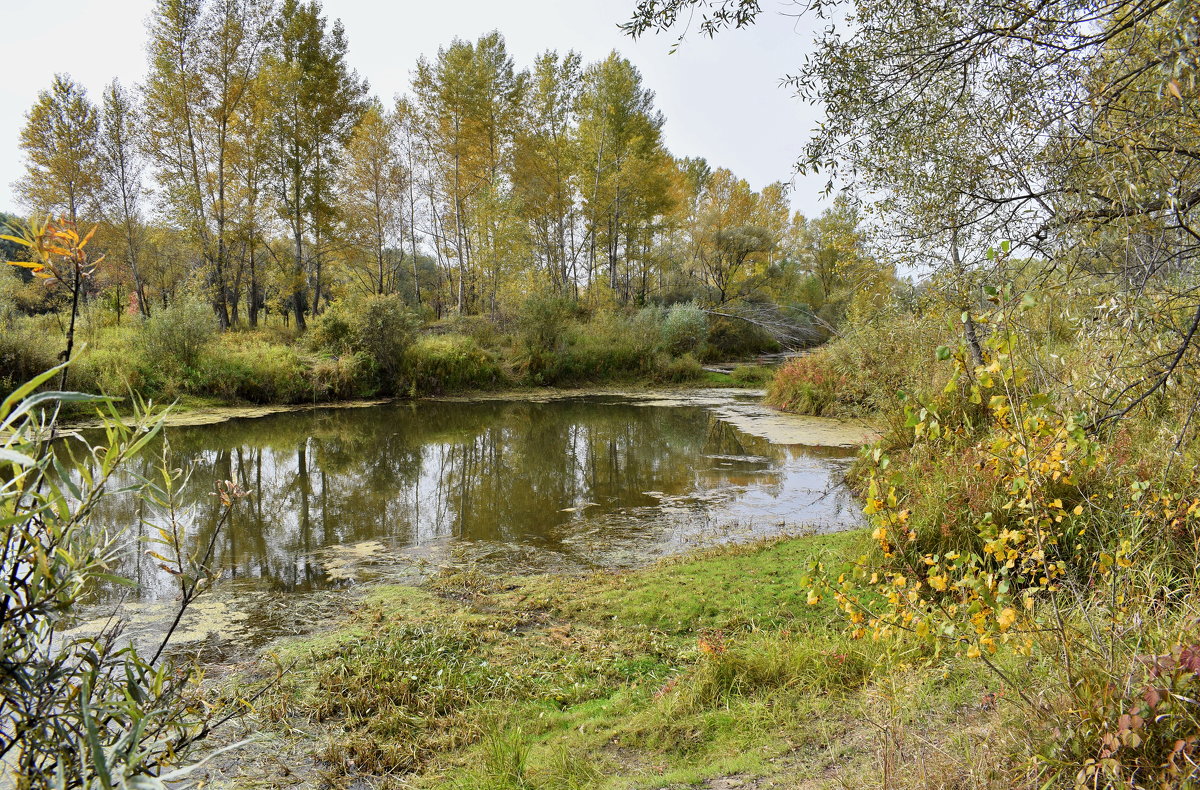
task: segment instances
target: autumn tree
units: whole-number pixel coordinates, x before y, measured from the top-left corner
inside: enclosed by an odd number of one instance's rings
[[[309,309],[309,277],[311,273],[312,312],[319,311],[322,288],[323,245],[331,240],[336,214],[335,186],[343,151],[364,108],[367,85],[346,63],[347,42],[342,22],[327,23],[319,3],[285,0],[273,28],[273,44],[264,69],[274,103],[273,124],[272,177],[277,212],[288,228],[291,243],[290,300],[297,327],[304,329]]]
[[[513,178],[520,213],[527,225],[533,251],[553,293],[574,298],[578,297],[578,265],[582,246],[579,205],[577,199],[580,174],[579,145],[575,132],[582,74],[582,58],[577,52],[562,54],[549,50],[537,57],[531,77],[526,116],[517,134],[514,157]]]
[[[260,311],[264,304],[267,267],[262,259],[268,255],[267,238],[272,229],[270,165],[272,146],[271,125],[273,106],[269,95],[270,83],[261,70],[253,78],[239,114],[239,122],[234,126],[231,150],[233,178],[231,186],[234,202],[238,207],[231,239],[234,244],[237,262],[235,280],[232,289],[231,318],[236,323],[242,281],[246,282],[247,316],[249,327],[258,327]]]
[[[367,265],[351,265],[354,278],[367,292],[382,295],[396,291],[404,259],[405,205],[407,179],[401,159],[395,119],[377,104],[368,108],[355,128],[347,147],[345,163],[341,174],[340,211],[344,224],[347,247],[362,252]]]
[[[414,103],[427,130],[435,230],[435,235],[446,254],[454,259],[455,301],[458,312],[472,312],[484,303],[495,312],[501,273],[511,254],[516,219],[509,180],[514,143],[527,85],[527,75],[517,70],[502,35],[494,31],[473,43],[459,40],[440,50],[435,60],[419,59],[413,79]]]
[[[744,284],[753,274],[752,269],[756,263],[765,264],[767,254],[781,241],[770,229],[757,222],[760,196],[752,190],[746,181],[737,177],[729,170],[722,168],[711,173],[700,196],[692,231],[695,260],[701,280],[712,290],[713,304],[720,305],[742,294],[738,284]]]
[[[94,207],[101,184],[101,166],[97,144],[100,132],[99,112],[87,96],[86,90],[66,74],[56,74],[50,87],[39,92],[37,100],[28,113],[20,137],[20,146],[26,157],[25,173],[16,185],[19,196],[31,210],[44,214],[61,215],[74,224]]]
[[[231,236],[237,207],[232,203],[234,133],[267,42],[267,22],[274,9],[270,0],[158,0],[150,25],[150,72],[145,90],[150,150],[155,157],[158,175],[174,217],[192,233],[211,271],[209,279],[214,308],[223,328],[231,325]]]
[[[1065,265],[1087,274],[1098,295],[1115,287],[1122,316],[1111,331],[1123,344],[1124,369],[1099,371],[1094,395],[1101,422],[1127,414],[1186,370],[1200,370],[1200,299],[1192,281],[1200,254],[1200,162],[1193,145],[1200,127],[1200,104],[1196,101],[1199,23],[1194,3],[1183,0],[1111,0],[940,4],[849,0],[809,5],[806,10],[853,20],[824,25],[792,82],[803,98],[821,101],[826,117],[803,151],[800,167],[877,197],[878,218],[893,232],[897,255],[952,275],[965,307],[979,302],[982,292],[972,283],[995,289],[1015,281],[1004,250],[1021,251],[1021,282],[1038,282]],[[704,33],[752,24],[762,11],[758,0],[641,0],[625,29],[634,34],[674,27],[697,10]],[[1145,328],[1136,338],[1119,326]],[[972,319],[963,323],[969,343]]]
[[[581,186],[588,237],[586,283],[593,285],[601,268],[606,269],[605,285],[621,301],[628,301],[632,295],[632,264],[645,259],[654,222],[670,209],[669,174],[675,164],[662,146],[661,130],[666,119],[654,107],[654,93],[642,85],[642,77],[632,63],[615,53],[585,69],[579,112]]]
[[[105,89],[102,98],[100,141],[101,187],[99,193],[101,214],[113,230],[113,245],[125,264],[132,281],[139,312],[147,318],[150,314],[150,306],[140,265],[145,233],[143,206],[146,190],[143,177],[144,163],[138,140],[141,128],[140,112],[133,95],[115,79]]]

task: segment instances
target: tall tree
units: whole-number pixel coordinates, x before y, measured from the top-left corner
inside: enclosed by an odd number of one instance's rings
[[[370,266],[352,265],[357,280],[368,290],[381,295],[395,291],[403,263],[407,177],[402,163],[395,119],[376,103],[369,107],[360,120],[349,142],[341,175],[340,212],[345,225],[347,246],[364,252]]]
[[[102,99],[102,123],[99,137],[102,184],[100,194],[102,214],[109,224],[116,229],[121,253],[131,276],[139,310],[143,316],[149,317],[150,311],[140,259],[145,237],[145,224],[142,207],[146,191],[143,180],[144,164],[138,142],[141,126],[140,112],[133,97],[116,79],[105,88]]]
[[[661,131],[665,118],[653,107],[654,93],[643,86],[641,75],[631,63],[614,52],[604,60],[589,67],[584,75],[579,114],[583,197],[588,236],[588,265],[585,278],[591,286],[601,263],[607,268],[607,287],[623,302],[630,297],[627,263],[642,251],[636,237],[664,210],[667,180],[651,178],[675,166],[662,145]],[[639,188],[650,185],[650,191],[639,195]]]
[[[434,210],[445,233],[441,234],[448,252],[456,261],[456,305],[459,312],[471,312],[486,297],[491,309],[495,309],[501,271],[509,252],[515,215],[509,181],[514,138],[522,113],[522,102],[527,89],[527,74],[517,71],[502,36],[495,31],[472,43],[459,40],[440,50],[435,62],[419,59],[413,82],[416,105],[427,130],[436,197]]]
[[[346,64],[347,40],[340,20],[329,26],[318,3],[284,0],[274,29],[275,41],[267,63],[271,93],[274,98],[274,147],[272,172],[279,215],[287,224],[292,243],[291,304],[297,327],[304,330],[309,309],[308,273],[312,273],[313,312],[319,309],[322,284],[322,239],[329,240],[336,214],[335,199],[336,175],[344,148],[366,105],[367,84]],[[306,240],[311,240],[311,255],[306,253]]]
[[[562,295],[577,296],[576,268],[581,247],[577,183],[579,175],[578,146],[575,130],[583,61],[577,52],[569,52],[562,56],[552,51],[538,55],[532,75],[530,93],[526,102],[527,116],[523,121],[516,140],[513,168],[513,179],[521,216],[526,222],[534,250],[554,292]]]
[[[235,176],[233,187],[238,210],[234,236],[239,252],[239,275],[244,272],[246,281],[247,313],[249,326],[256,327],[264,300],[265,271],[260,253],[266,246],[270,195],[269,168],[272,141],[271,136],[272,103],[268,93],[271,84],[262,70],[253,79],[233,130],[232,166]],[[233,305],[236,312],[238,287],[232,289],[234,297]]]
[[[158,0],[150,25],[150,71],[146,91],[150,147],[175,218],[191,230],[210,269],[209,281],[215,310],[223,328],[230,326],[230,240],[234,209],[230,202],[233,165],[234,129],[263,54],[273,7],[271,0]]]
[[[743,295],[742,285],[751,277],[753,264],[765,264],[767,255],[779,242],[778,236],[762,223],[762,196],[752,190],[747,182],[721,167],[709,175],[698,204],[693,233],[693,247],[701,279],[711,290],[713,303],[719,305]]]
[[[40,91],[37,100],[26,116],[26,123],[20,134],[20,146],[26,157],[25,173],[16,185],[18,193],[28,207],[37,212],[62,215],[72,223],[77,223],[82,213],[94,207],[101,183],[101,164],[97,155],[97,142],[100,130],[99,113],[87,96],[85,89],[66,74],[56,74],[49,89]]]

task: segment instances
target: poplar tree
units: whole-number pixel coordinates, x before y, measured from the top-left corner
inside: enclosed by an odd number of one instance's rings
[[[573,51],[561,56],[556,52],[548,51],[538,56],[531,76],[526,115],[517,133],[514,147],[513,180],[520,214],[526,224],[532,248],[555,294],[578,297],[577,271],[578,258],[582,249],[577,195],[580,172],[579,145],[575,134],[582,74],[582,57]]]
[[[174,218],[191,231],[210,270],[209,281],[215,310],[223,328],[230,326],[230,234],[234,226],[236,206],[231,204],[234,134],[267,40],[267,22],[274,8],[270,0],[158,0],[150,25],[150,72],[146,87],[149,145]]]
[[[604,60],[585,69],[580,100],[578,133],[581,147],[581,182],[588,238],[586,282],[593,285],[600,267],[607,269],[607,286],[622,303],[630,299],[629,260],[644,257],[645,246],[639,243],[654,221],[670,207],[668,171],[675,166],[662,145],[661,132],[665,119],[654,107],[654,93],[643,86],[641,75],[630,61],[613,52]]]
[[[145,234],[145,221],[142,208],[146,192],[143,179],[144,163],[138,143],[141,125],[140,111],[133,95],[114,79],[105,89],[102,97],[101,128],[99,139],[102,187],[100,191],[101,211],[105,219],[117,231],[121,256],[124,260],[132,278],[140,312],[145,317],[149,317],[151,308],[146,295],[145,280],[140,266]]]
[[[20,146],[26,157],[25,172],[16,185],[19,196],[30,209],[39,213],[60,215],[77,224],[80,215],[93,209],[100,189],[102,168],[97,146],[100,130],[99,113],[84,89],[67,74],[56,74],[49,88],[39,92],[37,100],[26,116],[26,123],[20,134]]]
[[[346,230],[346,245],[368,265],[353,265],[350,270],[366,290],[380,295],[395,292],[404,260],[405,202],[408,180],[401,159],[396,121],[377,104],[372,104],[362,116],[349,142],[341,175],[340,210]]]
[[[305,329],[310,308],[308,275],[312,273],[312,313],[319,312],[322,283],[322,243],[330,241],[336,217],[335,188],[343,150],[366,106],[367,85],[346,63],[347,42],[341,21],[328,25],[319,3],[284,0],[274,27],[274,42],[266,67],[274,104],[272,165],[271,169],[278,214],[287,226],[291,243],[290,304],[298,328]]]
[[[513,147],[527,85],[527,75],[517,70],[500,33],[492,32],[474,43],[457,40],[439,51],[435,62],[419,59],[413,80],[416,108],[428,134],[435,220],[442,230],[438,238],[455,261],[456,306],[459,313],[473,312],[486,295],[490,309],[495,310],[503,263],[509,256],[515,218],[509,183]]]

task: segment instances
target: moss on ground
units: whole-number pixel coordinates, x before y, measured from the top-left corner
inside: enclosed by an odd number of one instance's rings
[[[341,787],[362,779],[381,786],[444,788],[564,788],[723,787],[739,785],[705,784],[722,776],[746,787],[855,786],[858,781],[875,782],[894,749],[908,749],[905,765],[887,768],[895,787],[904,776],[952,761],[956,778],[989,774],[995,766],[969,767],[1002,714],[977,708],[986,684],[973,664],[934,674],[910,670],[918,656],[846,638],[828,600],[810,607],[802,590],[802,579],[819,556],[827,563],[853,560],[866,549],[865,533],[857,532],[711,549],[631,572],[504,579],[464,570],[438,576],[423,587],[389,586],[372,589],[353,614],[330,631],[279,645],[278,658],[292,669],[258,708],[271,733],[272,760],[245,759],[236,786],[308,783]],[[290,752],[286,777],[275,766],[280,748]]]

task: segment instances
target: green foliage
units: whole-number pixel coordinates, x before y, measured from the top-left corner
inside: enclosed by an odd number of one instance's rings
[[[0,386],[4,392],[10,392],[23,382],[56,365],[63,349],[58,339],[61,333],[57,321],[37,319],[21,320],[8,317],[0,334]]]
[[[762,387],[772,381],[775,375],[775,369],[762,365],[738,365],[731,371],[730,376],[734,384],[743,387]]]
[[[131,392],[148,393],[154,391],[152,384],[158,380],[158,365],[153,364],[141,345],[138,325],[101,330],[94,343],[90,341],[88,345],[71,365],[74,385],[84,391],[104,394],[116,397],[125,397]]]
[[[414,340],[419,326],[419,320],[399,295],[371,295],[359,300],[341,300],[333,303],[317,321],[312,332],[311,341],[315,348],[334,355],[361,354],[370,362],[379,387],[388,392],[392,391],[399,379],[407,350]]]
[[[579,306],[568,300],[554,296],[534,295],[525,300],[517,319],[519,345],[528,360],[527,367],[535,374],[539,373],[545,360],[561,350],[566,340],[565,335],[567,328],[573,324]]]
[[[775,352],[780,349],[780,344],[762,329],[746,321],[718,316],[710,320],[706,344],[705,358],[717,361],[748,358],[759,354]]]
[[[312,393],[307,385],[304,366],[294,349],[261,341],[236,341],[216,344],[204,356],[198,367],[192,386],[193,391],[215,395],[230,402],[245,401],[262,404],[299,402],[311,397]]]
[[[796,685],[802,686],[812,693],[846,695],[860,688],[874,670],[874,662],[860,648],[835,635],[817,636],[803,640],[782,640],[774,634],[754,635],[735,643],[726,640],[723,634],[701,635],[700,644],[701,659],[676,685],[676,692],[665,697],[660,714],[667,721],[705,710],[727,706],[739,699]]]
[[[654,349],[658,341],[657,333],[649,336],[641,333],[636,322],[619,315],[606,315],[586,324],[573,326],[565,333],[557,353],[539,355],[538,367],[529,367],[526,374],[527,380],[535,384],[564,385],[633,379],[646,375],[654,369],[655,362]]]
[[[202,354],[215,337],[219,328],[211,307],[195,299],[187,298],[177,301],[167,308],[155,311],[154,315],[146,321],[141,337],[143,353],[148,363],[155,366],[162,366],[171,371],[187,372],[196,369]]]
[[[403,378],[409,384],[399,387],[405,391],[423,394],[435,394],[474,389],[491,389],[506,383],[508,378],[494,356],[480,347],[472,338],[462,335],[421,336],[408,350]]]
[[[398,295],[367,297],[354,313],[352,348],[365,354],[373,361],[382,381],[394,381],[400,372],[406,350],[412,342],[419,324],[417,318]]]
[[[218,710],[199,702],[190,669],[159,659],[170,631],[149,660],[125,645],[112,624],[91,636],[73,635],[67,627],[92,586],[115,579],[111,574],[128,537],[93,518],[101,501],[115,494],[110,484],[118,470],[146,447],[160,431],[162,415],[136,410],[130,422],[121,421],[109,405],[102,407],[104,445],[71,450],[50,444],[54,426],[40,415],[61,402],[102,402],[98,397],[56,392],[32,394],[60,371],[52,369],[18,388],[0,406],[0,419],[7,428],[0,454],[7,470],[0,494],[6,516],[0,525],[0,542],[4,544],[3,573],[7,580],[0,626],[0,648],[6,670],[0,677],[4,699],[0,745],[9,756],[7,770],[17,786],[33,788],[149,787],[162,789],[186,777],[188,770],[176,770],[193,743],[203,735]],[[154,538],[153,556],[170,566],[181,586],[180,608],[186,608],[208,577],[205,557],[194,555],[180,542],[181,528],[166,505],[177,475],[164,460],[158,489],[146,483],[138,493],[156,516],[146,523]],[[222,491],[225,506],[233,492]]]
[[[651,374],[655,380],[670,383],[684,383],[698,380],[703,374],[703,370],[698,360],[689,354],[677,358],[663,357],[657,358],[654,369]]]
[[[672,355],[695,354],[700,350],[708,335],[708,317],[696,303],[686,303],[671,306],[663,319],[661,329],[663,347]]]
[[[320,358],[312,361],[305,374],[309,397],[314,401],[345,399],[368,395],[370,374],[370,360],[363,354],[350,354],[332,358]]]
[[[473,655],[479,637],[463,629],[400,626],[370,638],[337,645],[333,652],[315,655],[311,658],[320,662],[311,682],[320,693],[312,710],[315,717],[342,717],[347,736],[332,744],[325,757],[336,765],[379,773],[411,770],[426,760],[434,750],[451,747],[472,737],[470,732],[456,731],[460,712],[481,694],[510,695],[517,680],[503,667],[493,667]]]

